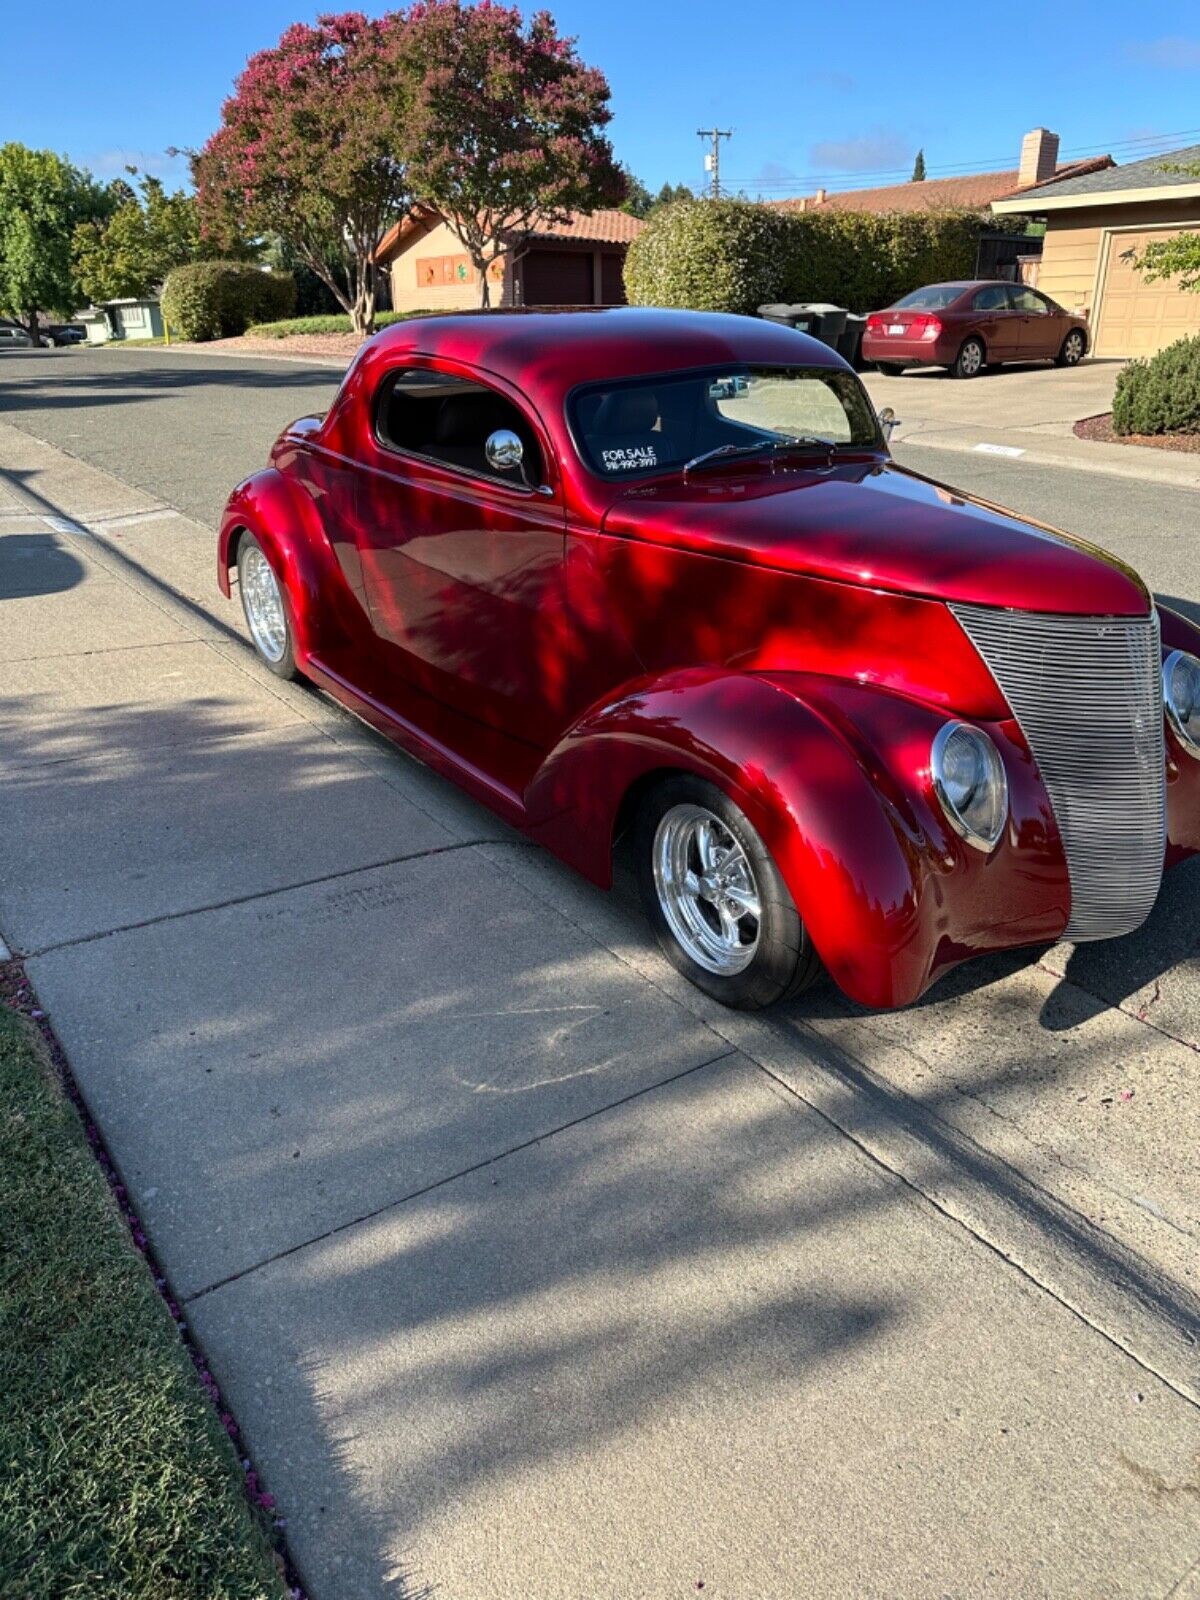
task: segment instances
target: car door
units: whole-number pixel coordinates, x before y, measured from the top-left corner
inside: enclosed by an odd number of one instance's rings
[[[454,364],[411,357],[385,374],[376,389],[369,457],[358,477],[354,524],[370,621],[392,670],[410,693],[407,713],[471,760],[478,756],[472,726],[502,735],[511,748],[497,755],[494,739],[485,741],[484,767],[505,763],[507,782],[531,770],[562,728],[567,706],[564,558],[565,520],[557,469],[546,433],[530,407],[499,381]],[[501,469],[488,460],[487,441],[501,431],[516,435],[522,446],[520,465]]]
[[[1056,355],[1061,342],[1060,321],[1057,311],[1045,297],[1026,285],[1012,285],[1011,292],[1013,308],[1019,325],[1019,360],[1046,359]]]
[[[993,361],[1002,361],[1015,358],[1018,346],[1018,319],[1011,309],[1007,284],[998,283],[987,284],[976,290],[970,301],[971,330],[979,333],[983,338],[989,359]]]

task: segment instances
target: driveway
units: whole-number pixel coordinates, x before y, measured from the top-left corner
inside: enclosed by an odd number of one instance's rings
[[[1172,874],[1147,928],[1116,944],[1021,954],[964,968],[905,1013],[865,1013],[825,987],[767,1018],[724,1013],[680,981],[649,944],[627,889],[601,896],[316,695],[261,671],[213,584],[208,504],[281,423],[332,388],[316,369],[137,353],[66,353],[0,385],[0,934],[22,954],[172,1282],[287,1520],[289,1541],[316,1600],[402,1597],[787,1596],[1187,1596],[1200,1573],[1200,1300],[1198,1296],[1200,983],[1192,864]],[[1172,539],[1195,527],[1195,501],[1146,485]],[[1194,563],[1179,588],[1197,601]]]

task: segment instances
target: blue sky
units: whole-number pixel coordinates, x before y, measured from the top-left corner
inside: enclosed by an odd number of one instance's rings
[[[1178,143],[1200,143],[1200,21],[1195,7],[1145,0],[1136,7],[1100,0],[1079,13],[1079,26],[1068,30],[1035,5],[997,6],[990,26],[978,5],[926,3],[915,22],[909,8],[868,0],[838,8],[761,3],[753,7],[699,0],[563,0],[552,7],[563,31],[577,35],[584,58],[606,70],[613,90],[613,138],[619,157],[655,189],[665,180],[703,184],[703,148],[695,129],[715,123],[735,130],[722,152],[722,177],[752,192],[797,193],[907,177],[916,148],[925,148],[929,174],[1015,165],[1022,132],[1041,123],[1061,133],[1064,156],[1109,150],[1123,161],[1163,148],[1150,140],[1179,133]],[[289,22],[315,15],[296,0],[124,1],[99,21],[91,0],[57,0],[49,33],[44,12],[22,0],[0,0],[7,63],[0,100],[0,139],[54,148],[105,177],[129,163],[183,181],[185,170],[165,157],[167,147],[200,144],[217,125],[222,100],[248,54],[274,41]]]

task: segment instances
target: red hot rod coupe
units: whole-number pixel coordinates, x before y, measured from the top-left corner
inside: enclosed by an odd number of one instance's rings
[[[615,308],[596,312],[454,314],[399,323],[363,345],[325,418],[303,417],[280,435],[267,467],[234,490],[220,527],[217,575],[227,597],[235,573],[254,646],[275,674],[305,676],[601,886],[609,885],[615,841],[631,837],[646,911],[668,956],[695,983],[728,1004],[755,1008],[799,992],[824,966],[848,996],[872,1006],[904,1005],[964,958],[1015,946],[1121,935],[1141,925],[1156,900],[1164,865],[1200,850],[1200,630],[1153,601],[1138,576],[1109,554],[898,467],[860,380],[830,348],[764,320]]]

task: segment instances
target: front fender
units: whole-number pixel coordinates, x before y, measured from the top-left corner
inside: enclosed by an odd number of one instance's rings
[[[743,809],[768,845],[827,970],[848,996],[872,1007],[909,1003],[948,967],[984,951],[1056,939],[1068,922],[1070,895],[1065,859],[1052,812],[1028,748],[1014,721],[982,724],[997,742],[1009,776],[1012,811],[1008,832],[988,857],[966,845],[948,825],[929,787],[929,749],[945,714],[881,688],[805,674],[758,675],[707,669],[675,673],[631,686],[620,697],[594,708],[567,735],[540,770],[526,797],[529,831],[595,882],[609,882],[613,829],[623,798],[641,778],[662,769],[692,772],[719,785]]]
[[[312,500],[273,466],[251,475],[235,488],[227,503],[218,532],[217,583],[226,599],[231,595],[231,569],[236,565],[236,542],[244,529],[256,538],[285,588],[295,634],[297,663],[304,665],[312,655],[328,654],[353,635],[352,597]]]

